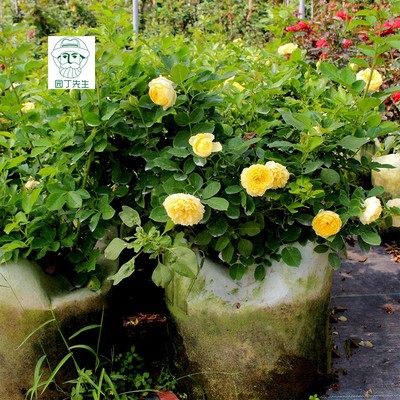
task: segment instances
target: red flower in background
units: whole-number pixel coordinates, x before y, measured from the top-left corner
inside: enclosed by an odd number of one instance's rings
[[[309,32],[311,28],[306,22],[302,21],[299,21],[297,25],[293,26],[290,26],[286,28],[286,31],[291,32],[297,32],[302,31]]]
[[[329,44],[327,40],[325,39],[320,39],[318,40],[317,41],[315,45],[316,47],[317,48],[329,47]]]
[[[393,23],[387,21],[383,24],[382,28],[387,28],[385,29],[376,29],[376,34],[379,34],[380,36],[384,36],[389,34],[393,34],[394,32],[394,30]]]
[[[328,58],[329,56],[329,54],[325,52],[322,52],[319,56],[319,60],[323,60]]]
[[[398,92],[396,92],[391,95],[391,97],[394,103],[397,104],[400,100],[400,91]]]
[[[336,17],[342,20],[347,21],[351,20],[352,18],[347,12],[343,11],[339,11],[335,14],[336,16]]]
[[[308,31],[310,30],[310,26],[305,22],[301,21],[297,24],[297,28],[302,31]]]
[[[353,43],[351,40],[347,39],[343,39],[342,44],[344,49],[347,49],[354,44]]]
[[[0,68],[1,70],[5,70],[5,65],[4,64],[0,64]]]
[[[369,40],[369,38],[367,34],[362,32],[358,34],[358,36],[360,40],[367,41]]]
[[[393,23],[392,27],[394,28],[392,29],[400,29],[400,20],[395,20]]]

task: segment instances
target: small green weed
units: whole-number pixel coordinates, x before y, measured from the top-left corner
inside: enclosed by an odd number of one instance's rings
[[[103,324],[103,315],[100,323],[87,326],[79,330],[69,337],[65,337],[52,310],[52,318],[42,324],[27,336],[22,345],[48,324],[55,323],[59,334],[66,348],[67,352],[55,367],[51,368],[48,362],[45,349],[42,345],[44,353],[37,362],[34,372],[34,385],[27,391],[26,400],[37,400],[51,387],[72,400],[112,400],[137,400],[143,395],[148,393],[175,389],[177,379],[171,374],[167,366],[159,364],[151,366],[151,370],[158,371],[153,373],[146,371],[144,362],[133,345],[127,352],[119,354],[114,358],[109,359],[99,355],[100,341]],[[71,344],[71,340],[90,330],[99,330],[97,345],[95,349],[86,344]],[[86,361],[84,366],[76,357],[76,351],[86,352],[94,362],[90,367]],[[60,374],[67,368],[75,373],[75,377],[66,382],[60,383]],[[183,395],[182,399],[187,398]],[[46,369],[50,371],[45,373]]]

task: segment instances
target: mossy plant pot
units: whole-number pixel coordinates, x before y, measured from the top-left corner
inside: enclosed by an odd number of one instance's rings
[[[173,359],[178,374],[188,376],[190,399],[195,400],[205,399],[210,400],[263,400],[268,399],[291,400],[300,399],[313,388],[318,379],[329,374],[330,358],[329,319],[332,282],[332,269],[329,265],[327,253],[319,254],[313,251],[315,244],[308,242],[305,246],[295,245],[302,252],[302,262],[298,268],[290,267],[282,262],[275,262],[266,269],[266,277],[262,282],[254,280],[252,270],[243,280],[236,282],[229,277],[227,269],[217,262],[206,259],[195,281],[178,275],[166,289],[167,303],[173,322],[171,329],[171,339],[174,343],[173,350]]]
[[[53,366],[61,360],[66,353],[66,348],[57,329],[58,324],[66,337],[78,330],[92,323],[99,323],[102,310],[107,304],[108,293],[113,283],[105,278],[117,270],[117,261],[106,260],[102,254],[97,261],[100,272],[99,277],[103,282],[101,290],[94,292],[87,288],[73,290],[69,282],[62,276],[47,275],[38,264],[22,259],[15,263],[0,266],[0,399],[15,400],[24,400],[26,391],[33,385],[34,370],[37,361],[45,351],[49,363]],[[25,341],[28,336],[44,323],[52,318],[51,308],[57,319],[57,323],[49,323],[32,335],[29,339]],[[110,238],[106,238],[98,243],[99,249],[103,251]],[[56,392],[50,396],[44,395],[44,399],[58,399]]]
[[[392,199],[400,197],[400,154],[390,154],[386,155],[375,157],[374,156],[372,160],[381,164],[388,164],[393,166],[395,168],[383,168],[378,171],[374,170],[372,172],[372,182],[373,186],[384,186],[384,192],[383,196],[387,199]]]

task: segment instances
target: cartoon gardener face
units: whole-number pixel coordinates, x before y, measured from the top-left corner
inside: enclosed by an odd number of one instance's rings
[[[80,75],[89,55],[89,52],[86,47],[84,43],[77,38],[65,38],[57,43],[51,54],[52,54],[54,61],[59,69],[60,75],[66,78],[74,78]]]

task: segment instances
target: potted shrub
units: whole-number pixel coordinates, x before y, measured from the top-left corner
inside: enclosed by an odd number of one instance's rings
[[[365,89],[370,84],[347,67],[341,70],[331,63],[322,63],[315,68],[304,62],[305,53],[293,45],[285,55],[274,42],[267,51],[246,47],[237,52],[237,43],[215,46],[215,51],[204,52],[204,47],[194,41],[183,44],[179,38],[166,38],[157,45],[146,41],[150,48],[138,45],[136,56],[140,72],[140,82],[134,85],[126,109],[130,111],[129,121],[135,134],[125,138],[137,179],[132,188],[136,204],[127,204],[120,214],[125,226],[123,236],[114,239],[106,249],[106,256],[113,260],[126,248],[134,253],[113,278],[117,282],[133,273],[138,254],[146,254],[157,262],[152,276],[155,284],[166,287],[167,301],[176,326],[172,337],[179,337],[178,353],[174,359],[181,372],[194,373],[191,395],[202,396],[203,389],[211,399],[240,398],[294,398],[307,391],[319,374],[327,374],[329,366],[328,325],[331,269],[340,267],[340,254],[356,238],[363,251],[380,242],[377,226],[384,207],[379,198],[383,191],[381,187],[363,189],[355,178],[369,169],[368,161],[355,157],[362,146],[379,136],[397,130],[397,124],[385,122],[376,107],[381,101]],[[132,78],[128,73],[123,78],[130,83]]]
[[[98,74],[99,85],[105,85],[104,98],[100,87],[95,91],[48,91],[43,48],[35,47],[28,35],[29,26],[21,24],[11,25],[3,27],[1,40],[0,99],[1,132],[0,137],[0,182],[1,188],[0,227],[0,292],[2,329],[1,338],[2,342],[0,376],[3,383],[0,387],[0,397],[11,399],[18,398],[32,383],[34,365],[41,350],[37,342],[31,341],[19,346],[27,335],[51,317],[50,308],[58,315],[60,322],[71,328],[85,324],[91,313],[99,313],[106,303],[106,295],[112,284],[105,279],[116,271],[117,263],[105,259],[103,253],[104,247],[116,233],[111,223],[120,198],[128,194],[127,186],[132,175],[121,166],[121,160],[113,159],[116,149],[112,131],[114,125],[109,121],[116,108],[106,100],[107,91],[114,89],[107,77],[113,67],[111,60],[105,61],[104,74]],[[49,344],[57,333],[53,323],[40,334]],[[63,347],[55,344],[47,352],[49,357]],[[106,58],[104,54],[98,58],[100,63]]]

